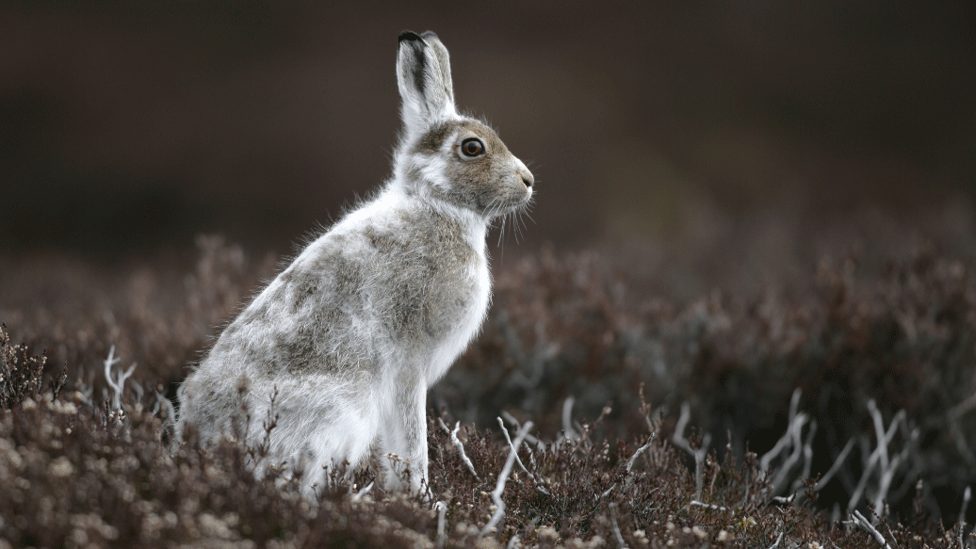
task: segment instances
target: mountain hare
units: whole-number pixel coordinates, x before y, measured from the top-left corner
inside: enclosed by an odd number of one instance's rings
[[[305,488],[322,479],[325,467],[347,460],[355,466],[375,448],[384,458],[385,487],[392,490],[403,487],[393,461],[406,465],[413,491],[426,484],[428,468],[426,394],[429,387],[442,377],[480,328],[490,301],[490,280],[486,250],[486,232],[493,219],[525,209],[533,194],[534,176],[485,123],[456,112],[447,48],[432,31],[420,35],[407,31],[399,35],[397,73],[404,127],[393,161],[393,176],[379,193],[350,212],[311,244],[228,325],[204,359],[179,389],[178,433],[191,422],[205,441],[230,432],[232,423],[254,443],[264,439],[263,423],[272,407],[279,420],[268,436],[273,460],[305,471]],[[241,412],[245,407],[251,424],[246,425]]]

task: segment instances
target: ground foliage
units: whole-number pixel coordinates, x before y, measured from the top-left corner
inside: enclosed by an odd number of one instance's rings
[[[822,259],[795,292],[770,287],[755,296],[716,291],[688,303],[640,294],[640,284],[618,271],[614,258],[594,252],[560,253],[548,249],[496,272],[496,298],[482,336],[430,395],[430,495],[383,494],[367,467],[348,477],[332,475],[319,501],[309,501],[272,466],[256,479],[248,464],[264,459],[263,450],[228,442],[202,449],[191,434],[170,453],[173,390],[215,331],[276,267],[274,258],[249,259],[242,249],[215,237],[200,237],[195,268],[188,270],[125,266],[102,268],[54,256],[0,269],[0,377],[0,547],[323,547],[463,547],[476,546],[573,547],[855,547],[880,543],[866,528],[854,525],[852,513],[861,512],[891,547],[972,546],[965,488],[976,482],[976,376],[976,286],[968,260],[945,257],[929,246],[883,264],[860,265],[857,255]],[[503,517],[486,529],[499,508],[493,495],[502,479]],[[525,434],[515,464],[508,458],[518,433]]]

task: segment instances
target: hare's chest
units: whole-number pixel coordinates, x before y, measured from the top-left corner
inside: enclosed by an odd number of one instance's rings
[[[464,341],[460,345],[465,345],[479,328],[490,299],[490,281],[486,261],[477,254],[472,254],[463,261],[454,262],[448,267],[432,274],[428,295],[430,300],[426,306],[427,320],[433,336],[437,334],[446,339],[459,339]]]
[[[462,346],[466,346],[479,330],[489,308],[491,290],[490,279],[487,264],[483,257],[478,257],[477,261],[471,266],[467,282],[467,295],[463,297],[463,303],[457,323],[457,337],[463,341]]]
[[[452,288],[443,294],[428,310],[430,315],[428,319],[433,337],[431,368],[429,379],[431,384],[441,377],[455,360],[466,348],[472,339],[479,331],[484,320],[490,301],[490,278],[486,261],[483,257],[479,256],[443,281]]]

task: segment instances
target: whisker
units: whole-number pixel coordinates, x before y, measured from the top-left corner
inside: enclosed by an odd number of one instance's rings
[[[496,244],[495,245],[500,247],[503,241],[504,232],[505,228],[505,223],[506,219],[504,215],[502,218],[501,216],[501,222],[498,240]]]
[[[485,208],[484,213],[485,216],[488,220],[490,227],[494,225],[495,218],[495,213],[497,206],[498,197],[493,197],[489,202]]]

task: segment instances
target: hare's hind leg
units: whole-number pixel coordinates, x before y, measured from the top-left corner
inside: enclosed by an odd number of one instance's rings
[[[376,438],[379,420],[374,410],[350,409],[348,413],[342,414],[337,421],[322,425],[307,441],[308,447],[311,451],[311,458],[305,467],[306,485],[318,482],[323,486],[322,480],[327,478],[328,469],[345,464],[345,477],[350,479],[356,469],[368,456],[373,442]]]
[[[288,466],[302,471],[302,484],[305,489],[324,488],[328,470],[348,461],[348,474],[364,460],[377,436],[380,422],[379,410],[372,398],[359,387],[351,387],[347,384],[337,383],[333,378],[310,381],[295,380],[281,385],[275,408],[276,424],[270,433],[271,450],[287,462]]]
[[[426,488],[428,471],[428,457],[426,411],[426,387],[420,383],[411,383],[397,387],[393,397],[384,408],[380,431],[381,461],[385,469],[385,489],[392,491],[404,489],[403,483],[408,472],[411,491],[417,492]]]

